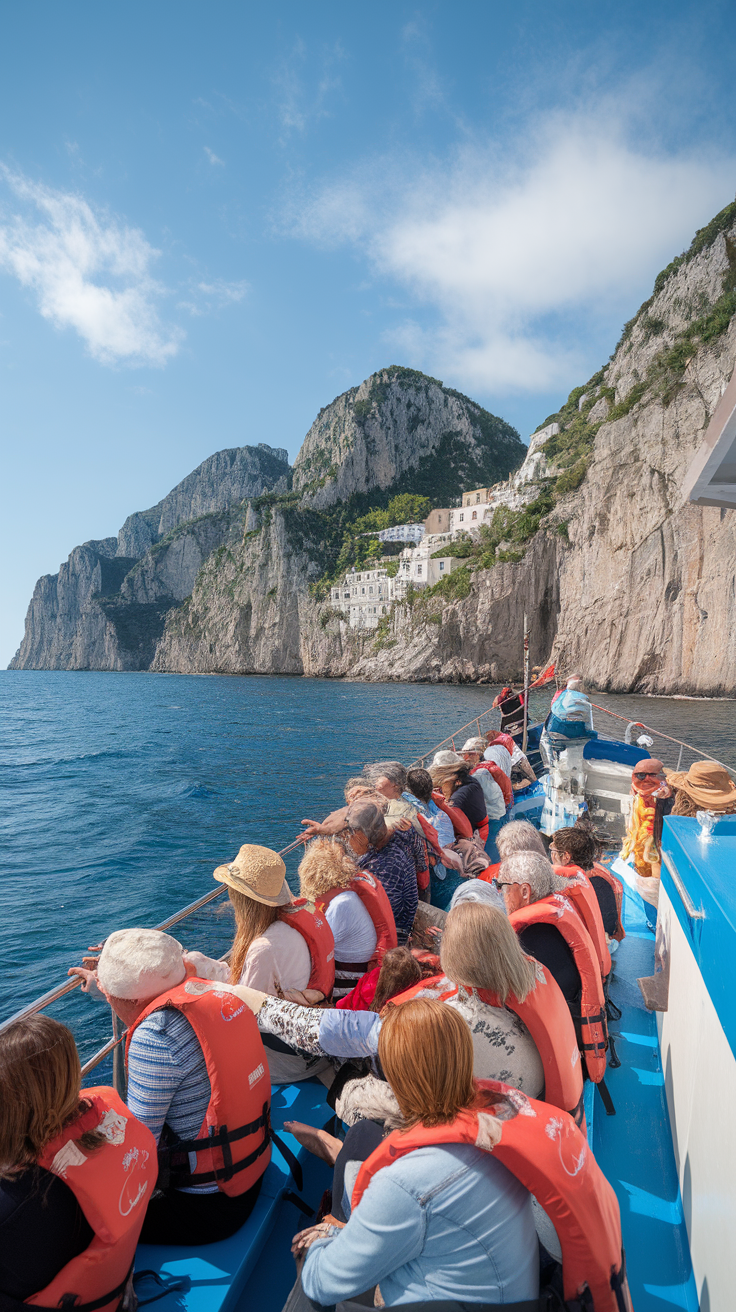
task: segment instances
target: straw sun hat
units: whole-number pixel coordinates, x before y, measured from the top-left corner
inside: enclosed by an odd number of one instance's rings
[[[697,761],[685,772],[671,772],[667,774],[667,781],[671,786],[684,792],[699,806],[707,810],[717,810],[736,803],[736,787],[725,768],[714,761]]]
[[[217,867],[213,875],[214,879],[259,902],[271,906],[287,905],[291,900],[291,894],[285,878],[286,868],[282,858],[270,849],[257,845],[243,845],[233,862]]]

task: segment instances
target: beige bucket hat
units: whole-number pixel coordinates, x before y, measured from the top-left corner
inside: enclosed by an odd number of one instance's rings
[[[668,783],[675,788],[681,789],[702,809],[718,810],[736,803],[736,788],[726,769],[716,762],[704,760],[696,762],[685,772],[668,772],[666,776]]]
[[[286,867],[278,853],[260,845],[242,845],[233,862],[217,867],[213,874],[214,879],[261,903],[272,906],[282,906],[291,902],[291,893],[285,879]]]

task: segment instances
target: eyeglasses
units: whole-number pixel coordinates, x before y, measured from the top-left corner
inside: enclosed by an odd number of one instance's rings
[[[514,886],[514,881],[500,881],[497,879],[493,880],[494,885],[497,889],[502,890],[506,887]]]
[[[661,778],[661,771],[646,771],[644,772],[634,772],[634,778],[640,779],[649,778]]]

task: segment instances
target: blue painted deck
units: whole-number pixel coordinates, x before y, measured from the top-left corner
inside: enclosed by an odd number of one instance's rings
[[[622,1009],[621,1021],[611,1023],[621,1067],[607,1072],[606,1081],[618,1114],[607,1118],[600,1098],[596,1096],[592,1145],[599,1164],[616,1191],[619,1200],[631,1293],[636,1312],[665,1312],[674,1308],[697,1312],[698,1302],[671,1139],[655,1014],[646,1010],[636,979],[654,973],[654,913],[625,885],[624,922],[627,935],[614,955],[611,998]]]
[[[243,1308],[279,1311],[294,1280],[294,1264],[289,1251],[292,1235],[311,1222],[295,1205],[284,1198],[286,1191],[298,1192],[285,1160],[275,1144],[259,1198],[246,1224],[228,1240],[195,1248],[139,1244],[136,1256],[136,1271],[153,1270],[166,1278],[188,1277],[192,1284],[186,1292],[170,1292],[156,1302],[156,1308],[163,1312],[185,1309],[189,1312],[233,1312],[245,1290]],[[304,1188],[299,1195],[316,1211],[324,1190],[331,1183],[331,1171],[281,1130],[285,1119],[298,1119],[321,1127],[332,1114],[325,1101],[326,1090],[318,1080],[311,1080],[288,1086],[273,1086],[272,1125],[301,1163],[304,1174]],[[158,1292],[147,1284],[138,1290],[141,1302]]]

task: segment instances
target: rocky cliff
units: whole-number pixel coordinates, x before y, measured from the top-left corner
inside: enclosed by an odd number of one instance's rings
[[[206,494],[184,483],[154,509],[130,518],[119,537],[78,547],[58,575],[38,581],[16,666],[152,669],[199,672],[284,672],[377,679],[498,681],[520,676],[523,614],[529,614],[533,661],[556,657],[562,670],[580,667],[601,690],[731,695],[736,687],[736,513],[684,502],[682,483],[736,359],[736,204],[719,214],[657,278],[652,296],[628,323],[610,361],[543,422],[526,451],[511,428],[450,388],[413,371],[393,367],[374,375],[320,412],[295,462],[290,492],[283,464],[262,471],[261,495],[224,469],[235,452],[221,453],[205,465],[222,471]],[[362,543],[367,513],[402,492],[429,495],[435,505],[450,505],[461,490],[495,483],[492,516],[477,538],[456,544],[461,566],[434,588],[413,595],[369,633],[352,632],[327,601],[326,585],[345,556],[346,542]]]
[[[392,612],[374,633],[357,634],[305,583],[331,564],[320,553],[318,513],[365,484],[372,458],[382,487],[401,477],[402,459],[381,429],[382,375],[349,394],[318,417],[296,462],[294,482],[304,495],[302,509],[275,505],[267,523],[216,569],[208,563],[185,607],[171,614],[154,662],[157,669],[288,670],[320,675],[409,680],[497,681],[520,675],[523,614],[529,615],[533,660],[555,655],[562,669],[583,668],[595,686],[607,690],[713,695],[732,694],[736,685],[736,513],[684,503],[682,481],[732,371],[736,352],[736,208],[732,205],[696,236],[690,248],[657,277],[653,294],[626,326],[611,361],[540,425],[521,469],[494,490],[495,513],[478,540],[457,547],[466,560],[450,577]],[[393,429],[411,437],[425,419],[414,397]],[[245,581],[256,570],[258,582]]]
[[[129,516],[116,538],[88,542],[74,549],[57,574],[44,576],[38,581],[29,607],[23,641],[9,668],[138,670],[149,668],[169,611],[191,593],[197,573],[212,552],[241,531],[246,499],[268,492],[287,492],[290,479],[287,452],[262,445],[221,451],[205,461],[153,508]]]

